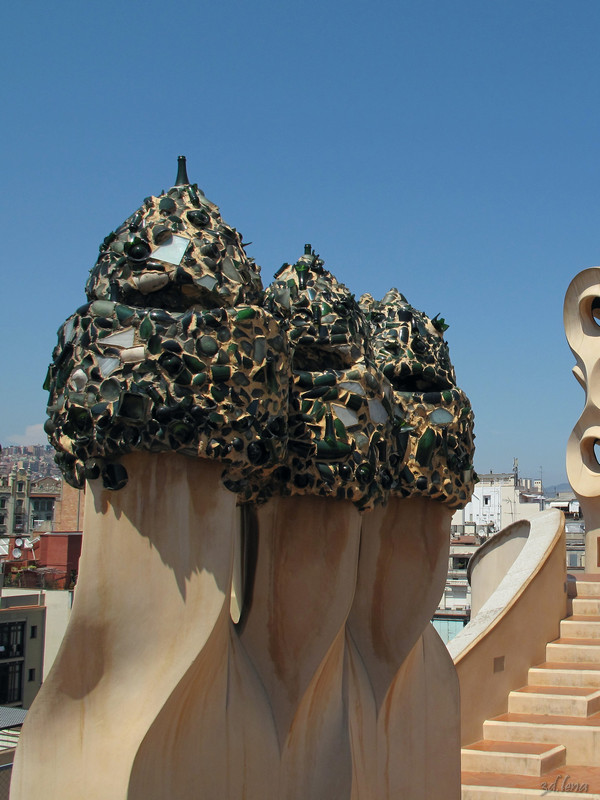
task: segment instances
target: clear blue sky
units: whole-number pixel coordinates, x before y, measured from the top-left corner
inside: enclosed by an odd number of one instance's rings
[[[378,298],[395,285],[415,307],[449,321],[448,338],[459,384],[471,398],[476,416],[476,469],[508,472],[518,456],[522,473],[553,483],[564,480],[565,442],[583,407],[583,394],[570,372],[574,360],[563,337],[562,304],[569,281],[582,269],[599,263],[600,3],[596,0],[413,0],[375,1],[179,2],[49,2],[30,1],[3,5],[1,27],[3,137],[0,443],[38,440],[47,398],[41,387],[59,326],[84,300],[84,285],[102,239],[149,195],[173,185],[177,154],[187,154],[189,174],[221,208],[224,219],[242,231],[267,285],[282,262],[296,259],[310,241],[332,271],[358,295],[368,290]]]

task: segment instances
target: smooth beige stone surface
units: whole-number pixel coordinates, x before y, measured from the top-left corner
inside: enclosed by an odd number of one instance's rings
[[[15,765],[11,800],[82,800],[198,800],[391,800],[397,798],[458,800],[460,793],[459,705],[457,676],[447,650],[429,623],[445,581],[451,512],[442,503],[422,498],[391,501],[387,507],[361,516],[352,503],[309,496],[274,498],[261,507],[240,512],[234,495],[220,485],[221,464],[174,455],[136,454],[122,459],[130,478],[124,490],[109,492],[93,481],[88,490],[80,577],[69,627],[55,663],[26,721]]]
[[[281,749],[279,798],[348,797],[351,783],[351,763],[342,687],[345,624],[353,600],[360,543],[361,516],[352,503],[310,496],[273,498],[257,510],[258,541],[253,589],[240,628],[239,639],[266,690]]]
[[[285,742],[298,705],[339,633],[343,631],[354,595],[360,541],[361,515],[352,503],[310,496],[273,498],[257,510],[259,537],[255,579],[246,621],[240,632],[240,641],[257,669],[271,701],[281,744]]]
[[[563,745],[559,745],[516,742],[496,742],[487,740],[484,742],[474,743],[468,748],[461,749],[461,770],[472,772],[489,772],[499,774],[540,776],[549,771],[564,765],[566,756],[566,749]],[[498,748],[493,750],[480,745]]]
[[[262,686],[236,639],[227,613],[223,613],[207,646],[199,655],[156,717],[139,747],[132,767],[127,797],[142,800],[162,800],[169,797],[185,800],[196,798],[244,798],[258,800],[272,790],[276,798],[279,781],[279,749],[269,703]]]
[[[368,694],[372,689],[358,653],[350,646],[348,687],[348,708],[354,767],[352,800],[391,800],[395,798],[409,798],[413,800],[429,800],[436,797],[452,800],[460,799],[460,707],[458,679],[450,656],[434,628],[429,624],[399,668],[378,714],[373,701],[368,702]]]
[[[133,454],[122,459],[130,475],[128,485],[119,492],[107,492],[98,481],[91,482],[86,493],[85,532],[77,592],[68,629],[55,663],[25,721],[13,771],[11,798],[117,799],[127,797],[131,766],[139,746],[167,699],[204,647],[211,645],[216,622],[228,612],[232,543],[236,525],[235,497],[220,485],[220,464],[172,455]]]
[[[432,625],[428,624],[419,640],[402,666],[392,688],[389,712],[382,719],[380,725],[387,737],[386,767],[388,771],[387,792],[376,797],[428,800],[432,798],[456,799],[460,798],[460,703],[458,678],[447,649]]]
[[[357,647],[370,679],[377,706],[380,707],[398,669],[431,619],[443,590],[447,573],[451,511],[444,504],[422,498],[398,499],[392,497],[385,507],[379,507],[363,517],[359,569],[354,600],[348,626],[349,634]]]
[[[434,797],[455,798],[460,797],[460,760],[459,693],[456,673],[446,648],[429,622],[445,583],[449,545],[449,524],[452,512],[442,504],[422,498],[396,499],[364,516],[356,593],[348,625],[348,653],[347,662],[348,708],[354,766],[353,800],[406,797],[416,800]]]
[[[508,703],[508,713],[537,714],[549,714],[561,716],[578,717],[586,718],[600,710],[600,691],[592,689],[577,689],[570,687],[561,693],[557,689],[537,687],[537,691],[531,691],[531,685],[525,690],[513,691],[509,694]]]
[[[471,619],[475,618],[481,608],[496,590],[520,554],[528,539],[531,526],[527,520],[520,520],[511,524],[486,540],[475,552],[469,562],[468,571],[471,588]]]
[[[512,741],[533,742],[552,744],[561,743],[566,747],[568,764],[586,766],[599,764],[600,758],[600,725],[582,722],[582,725],[557,723],[538,716],[532,719],[518,720],[492,719],[485,722],[483,728],[485,738],[503,741],[508,740]]]

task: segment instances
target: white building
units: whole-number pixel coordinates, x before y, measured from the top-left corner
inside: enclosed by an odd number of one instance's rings
[[[530,518],[545,508],[546,501],[541,491],[541,480],[519,479],[517,471],[509,473],[491,473],[479,475],[479,482],[475,486],[472,498],[465,508],[456,512],[452,520],[453,530],[460,532],[473,523],[478,534],[486,536],[501,530],[516,521]]]

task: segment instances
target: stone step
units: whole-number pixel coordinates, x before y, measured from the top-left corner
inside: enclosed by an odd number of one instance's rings
[[[510,742],[487,740],[481,740],[461,749],[461,765],[463,770],[478,772],[490,772],[504,774],[513,774],[539,776],[564,764],[566,751],[564,745],[555,745],[543,743],[523,742]]]
[[[530,685],[545,686],[600,687],[600,664],[590,663],[552,662],[545,662],[535,667],[529,669],[528,678]]]
[[[587,717],[600,711],[600,689],[590,687],[564,686],[542,686],[530,685],[519,690],[509,692],[508,705],[508,711],[516,713]]]
[[[499,774],[467,772],[463,774],[463,780],[461,796],[462,800],[518,800],[529,800],[529,798],[544,798],[544,800],[575,800],[575,798],[584,798],[588,800],[600,800],[600,792],[585,791],[587,784],[584,779],[579,782],[577,772],[574,776],[568,771],[570,767],[564,767],[555,775],[546,775],[540,778],[528,778],[524,776],[519,782],[515,775],[508,786],[503,780],[508,776]],[[526,781],[530,782],[535,781],[534,785],[522,785]],[[571,791],[565,787],[576,787]],[[548,790],[546,786],[556,788]],[[581,786],[585,793],[581,795]]]
[[[600,616],[582,615],[577,614],[562,620],[560,624],[560,636],[566,638],[583,638],[587,639],[600,638]]]
[[[588,799],[600,800],[600,767],[589,767],[600,762],[600,574],[587,573],[567,581],[569,617],[561,621],[559,639],[548,644],[546,650],[547,662],[529,669],[527,687],[509,693],[508,712],[484,723],[483,730],[484,740],[462,749],[462,800],[508,800],[512,798],[566,798],[584,795]]]
[[[579,615],[600,615],[600,597],[581,597],[572,599],[572,613]]]
[[[596,663],[600,665],[600,640],[579,638],[572,638],[562,637],[546,645],[546,657],[548,661],[553,661],[583,663]]]
[[[574,597],[586,597],[593,596],[600,597],[600,576],[597,575],[587,578],[583,575],[577,577],[575,584],[575,593]]]
[[[549,744],[562,743],[566,748],[569,763],[580,765],[600,764],[600,712],[586,718],[570,716],[556,716],[514,713],[510,712],[484,722],[483,729],[484,739],[507,741],[536,742]]]

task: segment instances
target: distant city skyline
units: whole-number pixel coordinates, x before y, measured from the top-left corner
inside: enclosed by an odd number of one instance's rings
[[[12,445],[19,446],[37,445],[42,444],[47,444],[48,440],[43,428],[43,423],[36,424],[27,426],[23,434],[15,434],[9,435],[8,440],[4,443],[0,443],[4,447]]]
[[[10,448],[43,447],[49,447],[47,437],[42,441],[33,438],[38,434],[38,430],[44,426],[30,426],[29,432],[33,437],[31,441],[27,441],[27,435],[23,437],[21,441],[14,442],[0,443],[2,449],[0,455]],[[528,479],[533,482],[540,479],[544,486],[554,486],[569,482],[565,480],[551,483],[547,483],[543,477],[543,467],[538,474],[525,474],[519,471],[519,477],[522,479]],[[508,474],[514,471],[514,461],[513,467],[504,469],[491,469],[479,472],[480,476],[485,473]]]

